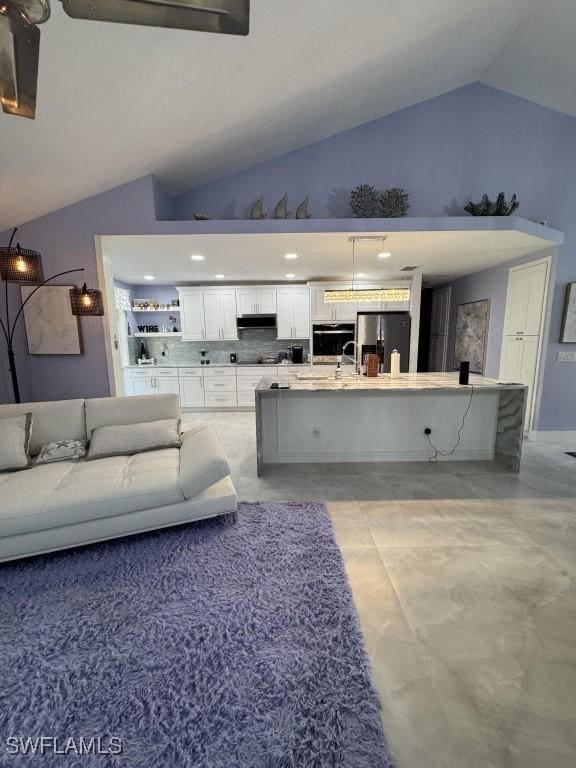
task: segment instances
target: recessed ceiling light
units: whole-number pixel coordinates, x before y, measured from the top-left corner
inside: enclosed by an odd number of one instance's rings
[[[156,278],[154,276],[150,275],[146,275],[145,274],[144,279],[148,281],[152,281]]]
[[[293,273],[288,273],[284,276],[288,279],[292,279],[295,278],[295,274]]]
[[[294,253],[288,253],[284,255],[287,260],[294,260],[299,258],[298,254]]]
[[[194,261],[204,261],[205,259],[205,257],[201,254],[194,254],[190,256],[190,259]]]
[[[214,276],[215,279],[224,279],[225,275],[220,273],[216,273]]]
[[[386,259],[391,257],[391,253],[387,252],[382,252],[377,254],[377,258],[382,259]]]

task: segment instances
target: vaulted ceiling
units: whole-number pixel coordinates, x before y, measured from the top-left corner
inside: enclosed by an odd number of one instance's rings
[[[477,80],[576,116],[575,74],[576,4],[571,0],[484,0],[475,3],[458,0],[313,0],[252,0],[251,31],[247,38],[73,20],[65,16],[59,3],[53,2],[52,18],[43,26],[36,121],[0,115],[0,230],[152,172],[172,195],[179,192]]]

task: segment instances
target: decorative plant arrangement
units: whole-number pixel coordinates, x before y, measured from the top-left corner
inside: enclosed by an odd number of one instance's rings
[[[354,217],[363,218],[398,218],[406,216],[409,208],[409,194],[401,188],[391,188],[381,192],[369,184],[364,184],[358,186],[351,191],[349,204]]]
[[[469,202],[463,209],[474,216],[509,216],[518,209],[519,205],[516,194],[513,194],[509,202],[506,201],[504,192],[500,192],[497,197],[496,201],[492,203],[487,194],[483,195],[481,202],[477,203]]]

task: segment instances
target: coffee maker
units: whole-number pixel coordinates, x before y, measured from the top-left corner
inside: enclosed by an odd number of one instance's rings
[[[290,356],[293,364],[302,364],[303,360],[304,348],[301,346],[291,346],[290,349]]]

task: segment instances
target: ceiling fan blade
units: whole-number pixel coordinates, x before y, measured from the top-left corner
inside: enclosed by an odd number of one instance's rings
[[[61,0],[65,11],[69,16],[75,18],[172,28],[237,35],[247,35],[249,31],[249,10],[250,0]]]
[[[40,31],[35,25],[27,23],[20,13],[12,11],[9,6],[3,6],[0,10],[0,102],[5,113],[34,119],[35,115],[40,39]]]

